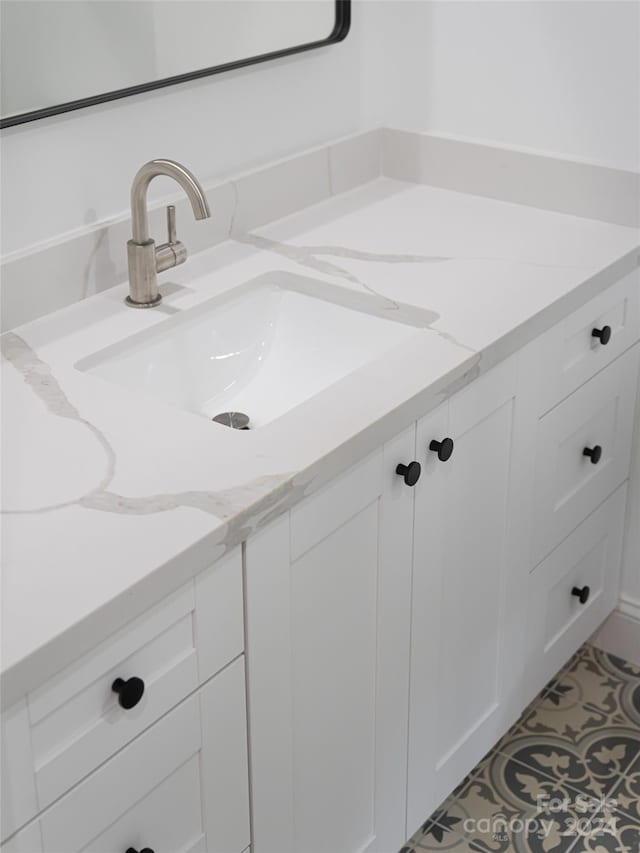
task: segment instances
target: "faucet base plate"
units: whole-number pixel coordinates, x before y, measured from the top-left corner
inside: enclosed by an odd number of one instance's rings
[[[137,302],[132,300],[130,296],[127,296],[124,301],[129,307],[140,308],[149,308],[154,307],[160,304],[162,300],[162,295],[158,294],[156,298],[151,301],[145,302]]]

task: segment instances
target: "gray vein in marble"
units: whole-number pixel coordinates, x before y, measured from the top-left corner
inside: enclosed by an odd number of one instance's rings
[[[339,277],[357,285],[384,302],[387,307],[393,310],[400,310],[401,306],[398,302],[380,293],[344,268],[332,263],[318,259],[317,254],[328,254],[349,259],[362,260],[386,263],[430,263],[451,260],[450,258],[433,256],[377,253],[336,246],[297,246],[280,242],[251,233],[234,236],[235,240],[261,250],[270,251],[285,257],[294,262],[324,274]],[[432,312],[436,320],[423,327],[458,347],[475,354],[475,350],[458,340],[451,334],[436,328],[433,324],[440,317],[436,312]]]
[[[46,363],[42,361],[22,338],[14,332],[8,332],[0,338],[0,344],[2,355],[22,376],[26,384],[30,386],[36,395],[53,415],[83,421],[78,411],[68,399]]]
[[[282,254],[291,259],[300,262],[300,255],[304,261],[310,256],[325,255],[358,261],[389,264],[426,264],[456,261],[482,261],[512,263],[544,268],[575,269],[583,270],[590,269],[589,265],[555,263],[526,260],[496,256],[444,256],[407,253],[388,253],[367,251],[334,245],[304,245],[300,246],[282,243],[253,233],[248,233],[234,236],[237,241],[248,243],[256,247]],[[355,275],[339,267],[335,267],[349,280],[362,284]]]
[[[436,328],[432,325],[424,327],[435,334],[442,339],[452,344],[457,347],[475,355],[477,354],[477,351],[473,348],[457,339],[454,335],[443,330]]]
[[[268,525],[274,520],[289,510],[304,498],[313,479],[304,472],[282,476],[287,478],[283,483],[265,496],[250,508],[250,516],[245,512],[239,514],[231,521],[227,522],[215,531],[217,544],[222,545],[227,551],[239,544],[246,541],[252,534]]]
[[[332,245],[304,246],[307,251],[317,255],[329,255],[349,259],[390,264],[422,264],[439,263],[454,260],[450,257],[416,254],[394,253],[383,253],[367,251]]]
[[[587,265],[549,263],[492,256],[445,256],[398,253],[383,253],[360,250],[334,245],[296,245],[284,243],[249,232],[232,236],[235,240],[262,250],[275,253],[322,273],[337,276],[358,285],[387,303],[392,308],[399,308],[397,301],[380,293],[344,268],[330,262],[322,260],[316,256],[323,255],[359,261],[389,264],[425,264],[449,262],[454,260],[463,261],[477,261],[510,263],[543,268],[569,269],[582,270],[591,268]]]
[[[419,254],[391,253],[378,253],[329,245],[308,246],[306,249],[320,255],[326,254],[355,260],[391,264],[424,264],[457,261],[484,261],[510,263],[545,268],[570,269],[582,270],[591,269],[590,265],[566,264],[535,261],[496,256],[435,256]]]
[[[253,247],[263,251],[268,251],[287,258],[295,263],[326,275],[338,277],[357,285],[385,302],[389,308],[396,310],[400,307],[396,301],[380,294],[353,274],[342,267],[315,257],[314,247],[298,246],[284,243],[251,233],[246,233],[234,236],[236,241]]]
[[[390,307],[395,310],[399,310],[399,304],[394,300],[379,293],[347,270],[335,264],[315,258],[315,247],[309,246],[297,246],[284,243],[251,233],[247,233],[234,236],[236,241],[253,247],[263,251],[267,251],[277,254],[320,273],[341,278],[359,286],[386,303]],[[343,255],[344,258],[350,255]]]
[[[71,403],[47,364],[39,358],[22,337],[10,331],[0,338],[0,344],[2,355],[18,372],[37,397],[41,400],[52,415],[78,422],[91,432],[98,442],[104,452],[106,461],[106,473],[90,494],[105,490],[115,475],[116,455],[108,439],[97,427],[81,416],[76,407]],[[72,505],[76,502],[70,501],[37,510],[2,510],[9,513],[36,512],[61,508]]]
[[[94,493],[78,500],[77,504],[85,508],[124,515],[148,515],[183,508],[196,509],[223,521],[234,517],[258,501],[268,498],[275,501],[281,499],[281,491],[292,479],[292,473],[286,473],[262,476],[243,484],[218,491],[191,491],[131,497],[122,495],[109,491]]]
[[[236,181],[232,180],[229,183],[233,190],[234,196],[234,201],[232,213],[230,218],[228,234],[229,239],[231,239],[234,231],[235,223],[239,206],[239,192],[238,187]]]
[[[329,194],[332,198],[335,194],[334,189],[333,173],[332,152],[332,146],[328,145],[326,149],[327,157],[327,169],[329,190]]]
[[[481,370],[482,352],[476,352],[462,375],[459,376],[447,385],[438,395],[438,399],[440,403],[445,401],[464,388],[480,376]]]
[[[282,498],[282,488],[292,481],[292,473],[265,475],[244,484],[215,492],[194,490],[180,493],[132,497],[121,496],[107,489],[115,475],[116,455],[108,440],[100,430],[80,415],[76,407],[71,403],[47,364],[41,360],[23,339],[15,333],[6,333],[0,340],[2,354],[14,367],[52,415],[75,421],[83,425],[95,436],[105,453],[107,465],[106,474],[97,486],[80,498],[61,503],[25,510],[1,510],[5,514],[35,515],[75,506],[106,512],[134,515],[148,515],[180,508],[194,508],[221,520],[232,518],[255,502],[267,498],[269,507]]]
[[[87,298],[89,295],[89,290],[90,286],[89,281],[92,267],[94,260],[98,253],[107,236],[108,231],[108,227],[104,227],[99,231],[97,233],[97,238],[88,256],[84,271],[84,281],[83,285],[82,298]]]
[[[326,255],[347,259],[390,264],[417,264],[438,263],[453,260],[449,257],[433,256],[417,254],[389,253],[381,253],[355,249],[335,245],[301,246],[281,242],[252,233],[246,233],[233,236],[236,241],[284,256],[291,260],[328,274],[339,276],[368,289],[381,298],[386,299],[357,278],[353,273],[327,261],[321,261],[315,256]]]

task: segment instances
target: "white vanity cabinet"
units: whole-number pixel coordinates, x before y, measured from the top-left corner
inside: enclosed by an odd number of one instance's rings
[[[524,448],[517,446],[516,410],[517,362],[513,357],[483,376],[417,423],[417,458],[424,464],[422,480],[416,485],[413,572],[407,831],[412,833],[506,729],[521,710],[522,625],[524,621],[523,572],[518,549],[522,520],[518,515],[518,495],[523,486],[522,469],[514,456]]]
[[[3,853],[32,853],[39,849],[52,853],[114,853],[147,849],[157,853],[242,853],[249,843],[248,780],[244,677],[244,661],[238,658],[140,736],[55,803],[2,847]],[[41,847],[31,846],[39,839]]]
[[[527,597],[528,603],[525,701],[529,701],[595,631],[614,608],[618,599],[628,477],[630,473],[634,417],[640,417],[637,396],[640,349],[640,325],[638,307],[640,276],[636,272],[614,287],[607,295],[612,326],[609,346],[621,338],[629,346],[612,361],[604,351],[608,345],[598,344],[592,354],[589,339],[604,301],[602,296],[579,311],[580,323],[571,318],[545,335],[539,343],[540,356],[554,349],[554,341],[566,339],[565,330],[581,329],[580,358],[575,359],[584,383],[558,402],[558,387],[566,393],[566,362],[544,368],[538,401],[533,528]],[[545,412],[550,399],[557,405]],[[555,397],[551,398],[548,389],[555,389]]]
[[[461,389],[395,439],[250,539],[246,545],[245,573],[249,717],[254,853],[394,853],[508,729],[530,699],[613,609],[618,594],[620,555],[638,360],[637,294],[630,279]],[[607,320],[612,323],[611,354],[601,340],[593,353],[591,329]],[[422,465],[420,478],[409,488],[394,471],[413,459]],[[581,451],[593,440],[603,444],[600,468]],[[590,602],[579,603],[573,589],[590,586]],[[546,354],[552,347],[567,357],[550,367]]]
[[[245,711],[243,662],[240,658],[150,729],[126,750],[98,770],[90,779],[76,788],[40,817],[44,849],[56,853],[83,851],[90,853],[149,848],[156,853],[241,853],[249,843]]]
[[[517,549],[527,527],[514,496],[527,476],[533,482],[533,466],[518,464],[525,444],[516,414],[517,360],[513,357],[468,386],[411,428],[246,544],[247,644],[254,839],[255,853],[394,852],[504,731],[521,710],[524,641],[526,566]],[[416,459],[423,468],[412,489],[395,473],[397,464]],[[430,443],[453,437],[454,452],[447,462],[448,442],[429,450]]]
[[[634,270],[534,341],[535,359],[539,365],[533,391],[535,431],[535,480],[529,560],[525,701],[531,700],[613,610],[619,595],[621,554],[623,544],[627,480],[630,475],[634,417],[640,417],[637,395],[640,348],[640,271]]]
[[[40,849],[49,853],[109,853],[147,848],[157,853],[242,853],[250,843],[241,547],[237,547],[185,585],[24,697],[2,715],[2,853],[35,853]]]
[[[148,848],[157,853],[241,853],[251,844],[252,853],[394,853],[508,728],[529,701],[616,605],[640,348],[636,272],[525,347],[469,383],[404,431],[274,520],[239,547],[117,633],[22,698],[3,714],[3,853],[107,853]],[[114,684],[144,679],[144,693],[127,707]]]
[[[249,540],[246,546],[246,593],[248,697],[252,784],[253,850],[257,853],[390,853],[404,844],[412,534],[414,490],[395,472],[397,465],[415,460],[415,430],[413,426]]]

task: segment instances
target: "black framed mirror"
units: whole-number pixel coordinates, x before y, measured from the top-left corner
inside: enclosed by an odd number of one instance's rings
[[[350,25],[350,0],[0,0],[1,128],[7,127],[271,60],[336,43],[346,38]]]

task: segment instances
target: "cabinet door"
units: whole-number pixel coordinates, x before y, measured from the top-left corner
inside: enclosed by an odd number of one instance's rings
[[[525,579],[524,565],[510,567],[507,526],[516,380],[516,363],[510,359],[417,423],[417,458],[424,463],[423,475],[416,488],[412,617],[408,815],[407,828],[411,833],[448,794],[497,739],[519,711],[524,614],[516,578]],[[446,437],[454,439],[453,455],[443,462],[429,445]],[[514,535],[519,526],[514,520],[510,533]]]
[[[100,853],[149,848],[162,853],[241,853],[250,841],[245,700],[245,677],[243,659],[239,657],[41,814],[42,847],[49,853]]]
[[[405,839],[407,724],[413,490],[394,472],[397,465],[414,459],[415,433],[413,427],[246,543],[248,701],[254,853],[357,853],[398,850]]]

